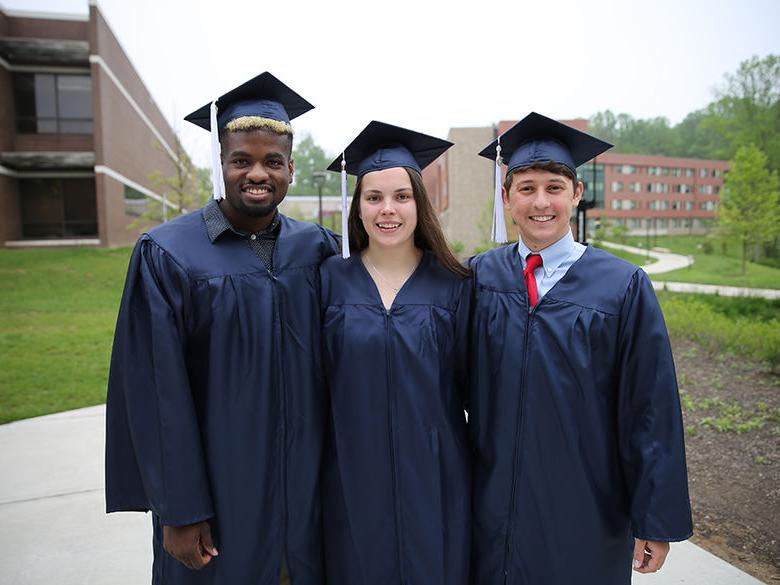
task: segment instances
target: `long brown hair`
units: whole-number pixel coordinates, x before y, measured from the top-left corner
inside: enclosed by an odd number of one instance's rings
[[[420,173],[415,170],[404,167],[410,179],[417,213],[417,223],[414,234],[414,243],[417,248],[431,251],[442,267],[456,275],[465,278],[470,276],[470,270],[460,263],[450,249],[443,234],[440,224],[431,204]],[[357,181],[348,217],[349,243],[352,251],[361,251],[368,247],[368,236],[360,217],[360,198],[362,187],[362,176]]]

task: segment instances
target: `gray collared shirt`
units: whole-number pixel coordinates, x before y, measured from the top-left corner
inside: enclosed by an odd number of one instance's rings
[[[212,245],[219,236],[228,231],[241,239],[245,239],[252,250],[261,261],[267,270],[273,271],[273,253],[276,240],[279,234],[280,224],[280,214],[276,212],[271,223],[266,229],[255,232],[250,232],[234,228],[225,216],[217,200],[211,199],[204,209],[203,213],[208,235]]]

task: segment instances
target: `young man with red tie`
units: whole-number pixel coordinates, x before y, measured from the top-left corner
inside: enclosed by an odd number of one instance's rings
[[[659,570],[669,550],[669,542],[688,539],[692,530],[679,399],[672,356],[664,321],[649,278],[641,269],[600,250],[573,241],[569,221],[584,192],[575,168],[611,147],[607,143],[533,112],[481,152],[482,157],[495,158],[498,146],[508,165],[502,198],[518,230],[519,244],[497,248],[472,259],[475,293],[472,321],[472,384],[469,419],[475,449],[472,582],[476,584],[568,584],[629,585],[633,568],[642,574]]]

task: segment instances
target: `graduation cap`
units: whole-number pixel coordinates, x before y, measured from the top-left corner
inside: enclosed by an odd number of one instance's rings
[[[478,155],[496,161],[496,167],[493,230],[493,241],[498,242],[506,242],[506,230],[503,218],[501,194],[501,163],[507,161],[507,175],[518,168],[541,162],[556,162],[564,165],[576,174],[576,168],[612,147],[613,145],[533,111],[483,149]]]
[[[369,172],[398,167],[411,168],[419,172],[435,160],[444,152],[453,145],[451,142],[411,130],[377,121],[371,121],[345,149],[342,156],[333,161],[327,168],[336,172],[342,170],[342,159],[344,160],[346,173],[360,177]]]
[[[212,178],[215,199],[224,198],[224,183],[222,175],[220,154],[219,131],[233,120],[247,116],[264,118],[289,126],[291,120],[315,107],[269,72],[264,72],[229,91],[213,101],[204,105],[188,115],[183,119],[211,132],[212,168]]]
[[[404,128],[377,121],[371,121],[346,148],[340,157],[335,160],[326,168],[331,171],[341,172],[342,200],[342,256],[347,259],[350,254],[349,249],[347,219],[347,174],[361,177],[370,172],[399,167],[408,168],[420,172],[453,145],[451,142]]]

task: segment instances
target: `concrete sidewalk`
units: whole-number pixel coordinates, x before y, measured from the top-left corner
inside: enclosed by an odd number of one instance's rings
[[[741,287],[665,281],[660,277],[652,278],[653,285],[656,290],[667,290],[674,292],[708,294],[714,294],[731,297],[751,297],[762,298],[771,300],[780,299],[780,289],[770,289]],[[656,275],[693,265],[693,257],[676,254],[661,252],[651,249],[648,253],[645,249],[609,242],[600,242],[605,247],[623,250],[640,255],[648,255],[656,261],[641,268],[649,275]]]
[[[648,274],[655,274],[667,272],[687,267],[693,263],[693,257],[666,252],[661,252],[651,249],[649,252],[645,249],[630,246],[611,242],[602,241],[600,244],[608,248],[618,249],[642,256],[648,256],[656,260],[652,263],[641,267]]]
[[[148,514],[132,513],[105,515],[104,510],[103,481],[104,406],[99,406],[0,425],[0,525],[0,585],[143,585],[151,582],[151,529]],[[654,575],[635,575],[633,583],[645,585],[761,585],[759,581],[691,543],[675,543],[664,570]]]

